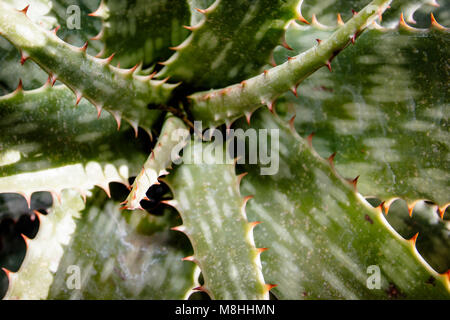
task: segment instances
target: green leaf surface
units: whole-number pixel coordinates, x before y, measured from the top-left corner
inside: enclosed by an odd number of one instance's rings
[[[245,212],[245,201],[239,194],[239,180],[235,173],[233,162],[221,156],[220,151],[213,151],[221,149],[221,144],[216,150],[214,144],[204,144],[200,142],[192,142],[183,151],[183,164],[176,168],[165,180],[173,192],[175,198],[168,203],[178,210],[183,220],[183,224],[175,229],[186,234],[189,238],[194,249],[194,255],[185,259],[195,262],[201,269],[204,281],[201,290],[207,292],[212,299],[268,299],[268,293],[261,270],[258,250],[254,247],[252,232],[254,226],[248,222]]]
[[[134,181],[131,192],[127,198],[125,207],[132,210],[141,208],[140,202],[146,197],[146,193],[152,185],[159,184],[158,179],[160,176],[168,174],[167,170],[171,167],[174,155],[172,154],[174,149],[184,147],[186,137],[189,136],[189,130],[182,120],[173,116],[169,116],[164,123],[157,143],[144,165],[141,171]]]
[[[439,272],[443,273],[450,269],[450,223],[440,218],[436,206],[420,201],[415,205],[410,216],[408,207],[404,200],[397,200],[390,205],[386,219],[403,238],[410,238],[419,233],[417,240],[416,245],[419,252],[432,267]],[[387,209],[385,204],[385,210]]]
[[[111,0],[104,0],[95,14],[103,20],[103,26],[98,38],[104,45],[102,56],[107,57],[115,53],[114,61],[120,62],[122,67],[131,67],[138,63],[142,62],[146,65],[166,60],[173,52],[168,48],[178,45],[187,38],[189,31],[182,27],[189,24],[190,14],[188,3],[184,0],[179,1],[159,0],[155,1],[135,0],[131,1]]]
[[[44,29],[34,23],[23,13],[0,1],[0,34],[6,38],[22,51],[23,55],[32,59],[36,62],[55,79],[62,81],[75,93],[74,101],[78,101],[84,96],[100,110],[104,108],[114,114],[118,124],[123,117],[134,126],[141,125],[149,131],[152,124],[152,113],[146,108],[150,104],[161,104],[167,102],[175,85],[169,85],[163,81],[151,80],[152,76],[137,75],[139,69],[120,69],[112,66],[109,59],[100,59],[88,55],[84,47],[78,48],[70,45],[58,38],[55,34]]]
[[[397,298],[450,299],[450,288],[448,275],[439,274],[429,267],[417,252],[413,241],[405,240],[390,227],[380,209],[373,209],[354,189],[353,184],[339,177],[328,162],[317,155],[301,137],[290,131],[289,125],[265,111],[259,113],[252,122],[252,129],[279,129],[279,148],[272,148],[273,153],[279,152],[279,171],[274,175],[260,175],[258,166],[247,165],[241,169],[249,172],[243,180],[241,189],[243,194],[255,196],[247,205],[249,219],[263,221],[254,234],[256,245],[269,248],[262,256],[263,272],[267,281],[278,284],[273,293],[280,299],[379,299]],[[369,289],[372,270],[368,268],[379,268],[380,289]],[[430,277],[434,278],[434,284],[428,284]]]
[[[196,119],[204,121],[207,126],[216,126],[224,123],[228,125],[238,118],[244,115],[249,119],[252,113],[261,106],[266,105],[272,110],[276,99],[282,94],[290,90],[296,92],[298,84],[325,65],[331,70],[331,61],[344,49],[369,25],[378,17],[378,13],[384,11],[390,2],[389,0],[374,0],[344,25],[339,27],[332,35],[307,51],[257,76],[237,84],[218,90],[198,92],[190,96],[192,104],[192,113]]]
[[[64,191],[61,204],[55,204],[47,216],[40,215],[40,229],[35,239],[28,241],[27,255],[18,273],[10,273],[10,286],[6,298],[11,299],[179,299],[186,298],[196,284],[197,271],[195,265],[186,264],[180,259],[191,249],[186,249],[186,239],[181,239],[167,229],[174,223],[171,216],[157,217],[118,210],[118,204],[106,198],[106,194],[97,192],[85,207],[80,196],[74,192]],[[158,231],[162,225],[165,231]]]
[[[158,76],[163,77],[169,76],[175,80],[184,82],[196,87],[210,89],[228,85],[258,74],[263,66],[269,63],[273,49],[282,42],[286,27],[296,16],[296,8],[298,0],[279,1],[281,0],[241,1],[217,0],[210,7],[201,9],[205,9],[203,18],[199,22],[198,15],[194,15],[191,22],[192,34],[181,44],[175,48],[177,52],[168,60],[164,62],[165,67]],[[191,6],[206,4],[201,1],[191,1]]]
[[[113,117],[104,112],[98,120],[96,109],[88,102],[83,99],[77,107],[74,106],[71,91],[64,86],[51,87],[47,86],[31,91],[17,91],[6,96],[0,97],[0,192],[19,192],[29,198],[34,191],[53,191],[58,193],[65,188],[78,188],[83,192],[98,184],[107,190],[109,181],[128,183],[127,178],[137,173],[145,159],[146,151],[143,147],[143,142],[134,138],[134,131],[125,124],[119,132]]]
[[[344,20],[349,18],[353,15],[352,10],[358,11],[361,8],[368,4],[371,0],[303,0],[302,7],[301,5],[302,14],[307,20],[311,22],[315,19],[311,18],[315,15],[318,22],[325,25],[332,26],[336,25],[338,12]],[[393,0],[389,8],[383,18],[385,25],[392,25],[392,23],[398,23],[401,13],[403,13],[408,22],[414,22],[414,13],[423,6],[437,5],[437,0]]]
[[[317,151],[324,157],[336,152],[336,169],[347,178],[360,176],[358,190],[365,196],[374,196],[386,201],[398,196],[411,203],[418,199],[430,200],[441,206],[449,202],[450,178],[448,173],[450,168],[448,115],[450,115],[448,82],[449,76],[449,61],[447,53],[450,49],[448,33],[437,30],[407,31],[402,30],[370,30],[361,36],[356,45],[349,48],[336,59],[333,74],[322,70],[304,82],[298,89],[299,98],[289,95],[278,105],[280,110],[296,113],[295,127],[302,134],[315,133],[313,144]],[[328,32],[308,29],[293,29],[288,32],[288,40],[297,51],[305,50],[317,37],[321,37]]]

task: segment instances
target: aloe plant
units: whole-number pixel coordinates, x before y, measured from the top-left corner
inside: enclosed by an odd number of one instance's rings
[[[448,87],[449,67],[448,7],[433,0],[355,0],[351,1],[283,0],[234,1],[225,0],[151,1],[102,0],[100,4],[81,0],[0,0],[0,222],[16,230],[23,216],[38,229],[19,236],[2,230],[0,263],[7,278],[5,299],[188,299],[198,291],[213,299],[267,299],[271,296],[280,299],[450,299],[449,226],[445,212],[449,201]],[[240,139],[247,156],[235,159],[228,152],[238,145],[217,138],[231,132],[266,132],[267,146]],[[278,160],[275,172],[267,173],[267,162],[248,160],[257,151]],[[80,28],[72,27],[77,18]]]

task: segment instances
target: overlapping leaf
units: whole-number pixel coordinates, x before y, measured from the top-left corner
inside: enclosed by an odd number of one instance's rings
[[[79,195],[68,191],[63,193],[61,204],[55,204],[47,216],[40,215],[40,229],[35,239],[28,241],[27,255],[18,273],[9,273],[10,287],[6,297],[10,299],[132,299],[179,299],[186,298],[196,282],[196,269],[194,265],[186,264],[180,259],[187,253],[185,242],[168,229],[173,224],[171,216],[157,217],[128,212],[124,215],[113,201],[105,199],[107,195],[96,192],[95,198],[89,200],[85,208]],[[160,231],[162,225],[165,231]]]
[[[0,192],[19,192],[29,197],[35,191],[51,191],[58,192],[67,187],[79,188],[83,192],[97,185],[107,188],[109,182],[116,181],[126,183],[129,176],[137,173],[145,158],[147,150],[143,150],[143,144],[134,138],[134,131],[126,125],[118,132],[114,118],[105,112],[98,120],[96,110],[88,101],[82,100],[78,107],[74,107],[72,92],[64,86],[51,87],[48,85],[39,89],[25,92],[19,91],[0,98]]]
[[[270,248],[262,257],[263,271],[267,281],[278,285],[274,292],[281,299],[312,299],[339,298],[343,299],[398,298],[450,299],[449,275],[440,275],[431,269],[418,254],[413,240],[404,240],[389,226],[380,210],[375,210],[355,192],[352,184],[340,178],[334,171],[332,166],[313,151],[304,140],[289,131],[288,126],[264,110],[253,120],[252,129],[279,129],[279,147],[271,149],[272,154],[279,154],[279,171],[274,175],[261,176],[257,166],[246,165],[243,169],[249,172],[242,182],[242,193],[254,195],[254,199],[247,204],[248,218],[263,222],[254,232],[256,245]],[[373,270],[379,270],[380,288],[371,287]],[[430,284],[429,278],[436,279]]]
[[[435,29],[416,32],[370,30],[362,35],[356,46],[349,48],[336,59],[333,73],[320,71],[299,87],[299,99],[290,95],[285,103],[280,103],[281,109],[297,112],[296,128],[303,134],[315,133],[313,144],[324,157],[336,152],[336,166],[339,172],[347,177],[360,176],[359,189],[364,196],[375,196],[385,200],[395,197],[402,197],[410,203],[418,199],[428,199],[442,206],[449,201],[449,142],[448,116],[450,111],[448,97],[449,61],[447,55],[450,43],[447,33]],[[288,36],[294,48],[301,50],[323,35],[324,31],[316,32],[309,30],[291,30]]]
[[[165,77],[170,75],[173,79],[185,82],[193,86],[207,89],[221,87],[243,80],[260,72],[262,67],[270,62],[270,57],[274,48],[282,42],[286,26],[297,17],[296,8],[299,0],[277,1],[272,0],[252,1],[241,1],[217,0],[209,8],[199,7],[204,12],[201,21],[197,15],[193,15],[191,28],[192,34],[174,50],[178,51],[168,60],[164,62],[165,67],[158,76]],[[205,5],[205,1],[190,1],[191,7]]]

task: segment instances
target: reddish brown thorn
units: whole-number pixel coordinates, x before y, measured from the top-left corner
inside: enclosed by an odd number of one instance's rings
[[[358,12],[352,9],[352,13],[353,15],[357,15],[358,13]]]
[[[82,94],[80,92],[76,92],[76,103],[75,105],[77,106],[82,98]]]
[[[24,240],[27,247],[29,246],[29,242],[31,241],[26,235],[22,233],[23,234],[20,234],[23,239]]]
[[[270,58],[270,64],[274,67],[278,66],[277,65],[273,55],[273,53]]]
[[[446,207],[443,208],[439,208],[438,206],[438,213],[441,219],[444,219],[444,215],[446,211]]]
[[[353,44],[355,44],[356,38],[356,32],[351,38],[352,45]]]
[[[108,64],[111,63],[111,62],[113,59],[115,55],[115,53],[111,54],[106,60],[106,61]]]
[[[179,225],[181,226],[178,226],[170,228],[170,230],[174,231],[183,232],[184,232],[185,228],[183,225]]]
[[[84,45],[78,49],[82,52],[86,52],[88,46],[88,42],[86,41]]]
[[[40,220],[41,220],[42,214],[37,210],[33,210],[34,215]]]
[[[196,8],[194,9],[203,14],[205,14],[208,12],[204,9]]]
[[[97,106],[96,104],[97,114],[97,118],[98,120],[101,116],[102,111],[102,107],[101,106]]]
[[[320,45],[322,41],[321,39],[316,39],[316,40],[318,43]]]
[[[399,23],[400,25],[401,26],[405,28],[410,28],[406,22],[404,18],[404,16],[403,11],[401,14]]]
[[[194,291],[200,291],[205,292],[205,290],[203,286],[199,286],[192,289]]]
[[[150,201],[150,199],[146,196],[145,196],[141,199],[148,201]]]
[[[329,61],[327,61],[326,65],[330,72],[332,72],[331,62]]]
[[[90,40],[100,40],[102,37],[104,32],[103,29],[95,36],[90,38]]]
[[[101,15],[101,12],[103,9],[101,4],[97,9],[97,10],[93,12],[88,14],[88,16],[97,17]]]
[[[265,284],[266,290],[269,291],[274,288],[278,286],[277,284]]]
[[[327,159],[330,165],[330,166],[334,168],[334,161],[336,154],[336,152],[335,152],[329,156],[328,159]]]
[[[3,270],[8,278],[9,280],[10,278],[10,276],[12,272],[7,269],[3,267],[1,269]]]
[[[29,57],[27,56],[21,51],[21,59],[20,61],[21,65],[25,65],[24,64]]]
[[[118,204],[123,205],[124,205],[128,203],[128,200],[124,200],[124,201]]]
[[[291,89],[291,92],[297,97],[298,97],[297,86],[298,85],[294,85]]]
[[[338,25],[343,25],[345,24],[344,21],[343,21],[340,13],[338,13],[337,16],[337,21]]]
[[[388,213],[385,207],[385,201],[381,202],[379,206],[376,208],[379,209],[382,214],[384,210],[386,216],[387,216],[387,212]]]
[[[23,84],[21,79],[19,79],[19,83],[15,91],[18,92],[23,90]]]
[[[292,52],[293,48],[288,45],[285,38],[283,36],[283,39],[282,46],[288,50],[291,50]]]
[[[125,205],[125,206],[120,207],[119,209],[122,210],[128,210],[129,208],[129,207]]]
[[[21,10],[18,11],[21,12],[26,15],[27,15],[27,12],[30,6],[31,5],[27,5],[26,7]]]
[[[243,202],[244,206],[246,205],[249,200],[254,198],[254,197],[253,195],[249,195],[249,196],[244,197]]]
[[[446,30],[445,26],[444,28],[441,24],[439,24],[435,18],[433,13],[430,14],[431,21],[431,25],[437,28],[438,29],[442,30]]]
[[[305,19],[301,13],[297,13],[297,17],[296,20],[298,20],[298,21],[309,25],[310,23]]]
[[[450,269],[448,270],[446,270],[448,271],[442,274],[443,275],[447,277],[447,279],[446,280],[450,282]]]
[[[356,191],[357,188],[357,184],[360,177],[359,174],[356,178],[351,181],[351,183]]]
[[[296,115],[294,115],[294,117],[293,115],[289,121],[289,125],[291,130],[294,131],[295,131],[295,125],[294,127]]]
[[[268,70],[264,70],[263,72],[265,77],[266,76],[267,76],[269,72]]]
[[[245,80],[240,83],[242,88],[244,88],[247,84],[246,80]]]
[[[289,61],[294,60],[297,58],[295,57],[288,57],[287,60]]]
[[[238,184],[239,186],[242,180],[248,173],[249,172],[245,172],[237,176],[238,182]]]
[[[182,261],[189,261],[194,262],[195,260],[193,256],[188,256],[183,258],[182,257]]]
[[[267,251],[269,249],[267,248],[257,248],[257,253],[260,254],[263,252]]]
[[[309,147],[313,148],[312,147],[312,141],[315,134],[313,131],[307,138],[307,140]]]
[[[194,29],[194,27],[192,26],[187,26],[183,25],[183,28],[188,29],[186,30],[193,31]]]
[[[115,119],[117,126],[117,130],[119,131],[121,127],[121,117],[120,115],[116,113],[112,113],[114,119]]]
[[[139,67],[140,63],[137,63],[135,66],[128,70],[129,73],[134,73],[137,69]]]
[[[248,124],[249,126],[250,124],[252,114],[251,112],[246,112],[245,114],[246,120]]]
[[[408,206],[408,212],[410,217],[412,217],[414,207],[414,203],[413,205]]]
[[[274,102],[272,101],[273,102],[269,102],[267,105],[268,108],[271,113],[274,113]]]
[[[60,28],[60,26],[59,25],[55,27],[51,32],[52,32],[55,36]]]
[[[417,233],[410,239],[409,240],[413,245],[415,245],[418,237],[419,233]]]
[[[262,223],[261,221],[253,221],[255,222],[250,222],[251,229],[252,228],[253,228]]]

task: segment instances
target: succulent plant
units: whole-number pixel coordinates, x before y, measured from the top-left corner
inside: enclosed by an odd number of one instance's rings
[[[103,0],[99,3],[85,0],[0,0],[0,224],[0,260],[6,299],[186,299],[201,291],[212,299],[270,299],[320,299],[450,299],[450,227],[445,213],[449,202],[449,43],[449,7],[432,0],[256,0],[179,0]],[[247,153],[239,159],[229,154],[240,145]],[[266,139],[267,145],[253,144],[252,133]],[[277,160],[275,171],[269,173],[267,157]],[[231,132],[242,134],[236,139],[218,139]],[[23,218],[34,228],[23,229]],[[258,153],[259,161],[248,159]]]

